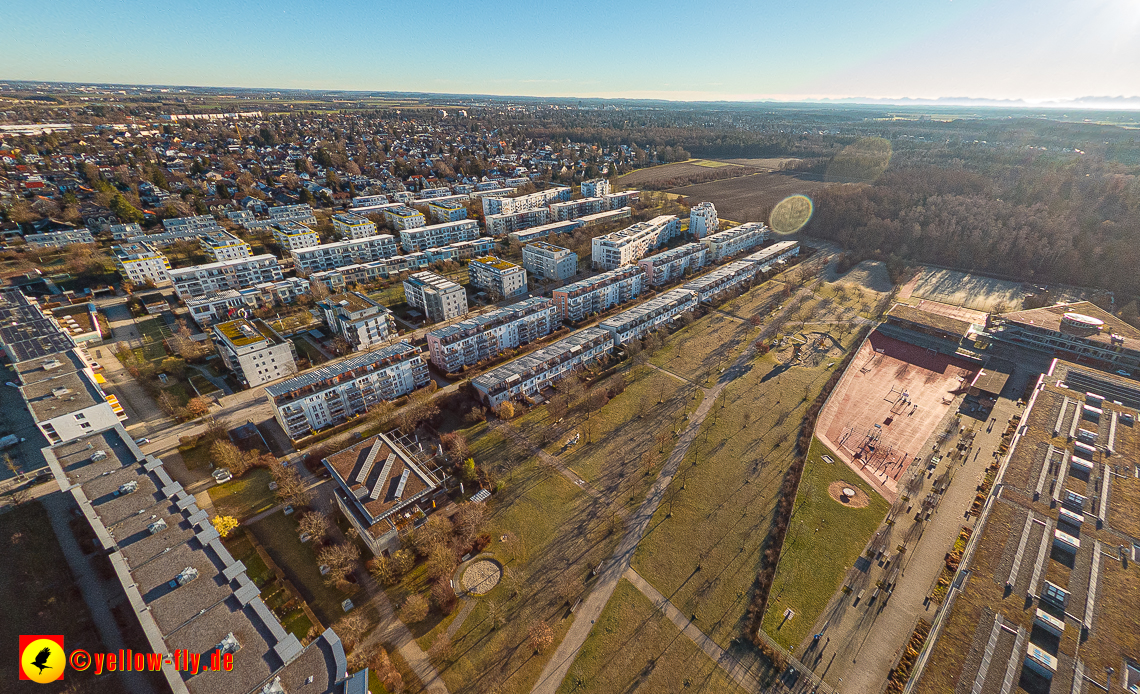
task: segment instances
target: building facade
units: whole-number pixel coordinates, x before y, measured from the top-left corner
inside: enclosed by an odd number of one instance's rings
[[[563,221],[601,212],[605,209],[603,199],[599,197],[590,197],[551,204],[549,208],[551,221]]]
[[[582,181],[580,189],[583,197],[599,197],[610,194],[611,190],[611,185],[609,180],[604,178],[598,178]]]
[[[266,282],[275,282],[284,279],[278,259],[269,253],[245,259],[226,261],[169,270],[170,278],[180,299],[184,300],[227,289],[242,289]]]
[[[382,234],[361,239],[339,241],[291,251],[297,270],[307,274],[335,269],[343,266],[365,262],[371,262],[394,256],[398,253],[394,237],[386,234]]]
[[[472,241],[479,238],[479,228],[476,220],[460,219],[462,220],[447,222],[405,230],[399,232],[401,246],[405,252],[411,253],[465,241]]]
[[[250,388],[297,373],[295,345],[290,341],[283,338],[263,321],[242,319],[215,324],[211,331],[216,348],[224,364]]]
[[[270,220],[274,222],[287,221],[294,221],[302,224],[311,225],[316,225],[317,219],[311,206],[307,204],[301,203],[271,207],[267,210]]]
[[[360,239],[378,234],[376,224],[367,218],[357,214],[347,213],[332,215],[332,223],[335,231],[345,238],[350,239]]]
[[[667,284],[684,277],[686,271],[692,273],[704,266],[707,262],[707,248],[700,243],[689,243],[639,260],[638,264],[646,274],[650,285],[655,287]]]
[[[722,293],[749,282],[757,275],[759,265],[742,260],[730,263],[722,267],[716,268],[700,277],[684,284],[682,288],[696,292],[700,302],[707,302]]]
[[[198,238],[200,247],[213,262],[220,262],[248,258],[252,257],[252,248],[249,244],[228,231],[222,230],[203,234]]]
[[[484,216],[514,213],[548,207],[552,203],[570,200],[572,191],[568,186],[558,186],[546,190],[510,197],[503,197],[484,195],[482,199]]]
[[[599,327],[588,328],[512,361],[472,380],[472,384],[482,401],[494,408],[511,399],[534,396],[564,378],[584,368],[586,364],[607,356],[614,350],[614,339],[611,333]]]
[[[695,239],[702,239],[711,234],[715,234],[719,229],[719,221],[714,204],[708,200],[693,206],[690,210],[690,219],[689,232]]]
[[[433,222],[441,223],[459,221],[467,218],[467,207],[457,200],[447,200],[445,201],[434,201],[428,204],[429,214]]]
[[[396,230],[405,230],[425,226],[426,223],[424,215],[420,212],[412,208],[404,205],[384,209],[383,213],[387,222]]]
[[[613,336],[615,345],[621,345],[633,339],[637,339],[661,325],[671,323],[677,316],[698,307],[698,297],[696,292],[687,289],[679,288],[672,290],[605,320],[599,323],[598,327],[607,330]]]
[[[770,238],[770,230],[766,225],[760,222],[749,222],[736,227],[714,233],[704,237],[700,241],[709,249],[709,262],[716,262],[739,254],[761,245]]]
[[[271,227],[274,239],[285,249],[289,251],[315,247],[321,243],[317,232],[311,228],[298,222],[288,221],[274,223]]]
[[[551,221],[550,209],[543,207],[496,214],[485,216],[484,221],[489,235],[498,236],[534,227],[546,225]]]
[[[437,274],[425,271],[411,275],[403,284],[407,303],[423,312],[428,322],[438,322],[463,317],[468,311],[466,293],[462,286]]]
[[[167,284],[171,281],[170,274],[171,267],[166,256],[145,242],[138,242],[113,248],[115,263],[123,277],[137,286],[149,282],[157,285]]]
[[[526,270],[520,266],[492,256],[484,256],[470,261],[468,268],[471,286],[483,289],[494,297],[509,298],[525,294],[527,290],[527,281]]]
[[[523,262],[523,267],[534,276],[544,279],[558,281],[564,281],[574,276],[578,271],[578,256],[568,249],[539,241],[525,245],[522,250]]]
[[[592,240],[592,261],[595,269],[610,270],[635,262],[645,256],[650,250],[662,246],[679,233],[679,219],[674,215],[662,215],[648,221],[635,224],[623,230],[597,237]]]
[[[578,322],[593,314],[597,314],[634,299],[640,295],[648,285],[644,271],[639,266],[626,266],[621,268],[578,281],[552,291],[552,298],[558,304],[564,320],[571,322]]]
[[[75,244],[95,244],[95,239],[91,231],[86,228],[80,228],[75,230],[36,234],[26,234],[23,239],[27,245],[39,248],[59,248]]]
[[[548,335],[558,328],[561,322],[561,314],[553,300],[541,297],[532,297],[506,307],[482,314],[430,332],[426,336],[430,361],[446,373],[453,373],[495,356],[508,349],[513,349]]]
[[[800,243],[796,241],[781,241],[743,258],[745,261],[757,264],[757,272],[766,272],[799,255],[800,251]]]
[[[366,349],[384,342],[395,335],[395,325],[390,312],[387,308],[358,292],[349,292],[341,294],[333,295],[317,303],[317,307],[322,311],[327,326],[336,334],[341,336],[356,350]]]

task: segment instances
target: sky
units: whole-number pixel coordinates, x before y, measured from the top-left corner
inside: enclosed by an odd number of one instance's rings
[[[385,2],[242,1],[8,0],[3,11],[4,39],[0,41],[0,79],[235,87],[302,88],[476,94],[710,100],[967,97],[1038,102],[1087,96],[1140,96],[1140,0],[802,0],[734,2],[494,0]]]

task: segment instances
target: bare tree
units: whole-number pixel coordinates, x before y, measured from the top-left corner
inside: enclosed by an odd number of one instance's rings
[[[294,506],[305,506],[311,498],[311,494],[295,467],[278,464],[271,467],[270,471],[277,485],[276,495],[281,502]]]
[[[303,516],[299,524],[299,530],[301,534],[306,535],[314,542],[319,542],[323,540],[327,534],[330,528],[330,522],[329,518],[326,514],[316,511],[312,511]]]
[[[325,583],[330,586],[338,585],[347,579],[360,555],[358,546],[350,543],[339,543],[324,547],[317,553],[317,559],[320,565],[327,567],[328,571],[325,575]]]
[[[422,621],[427,615],[430,609],[430,605],[425,597],[419,594],[412,594],[407,597],[399,612],[399,618],[406,623],[416,623]]]

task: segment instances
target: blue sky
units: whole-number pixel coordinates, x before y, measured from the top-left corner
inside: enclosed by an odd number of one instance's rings
[[[666,0],[627,2],[474,1],[352,2],[135,1],[9,0],[4,10],[5,39],[0,42],[0,78],[153,84],[348,89],[552,96],[642,97],[687,100],[846,97],[938,97],[1021,98],[1033,101],[1091,95],[1140,96],[1140,0],[819,0],[701,3]]]

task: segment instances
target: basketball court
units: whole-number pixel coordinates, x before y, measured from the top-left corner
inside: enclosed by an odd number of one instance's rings
[[[956,394],[968,387],[979,366],[966,361],[891,338],[874,331],[860,348],[818,418],[816,435],[890,502],[896,498],[899,480],[915,457],[925,454],[923,447],[953,405]]]

